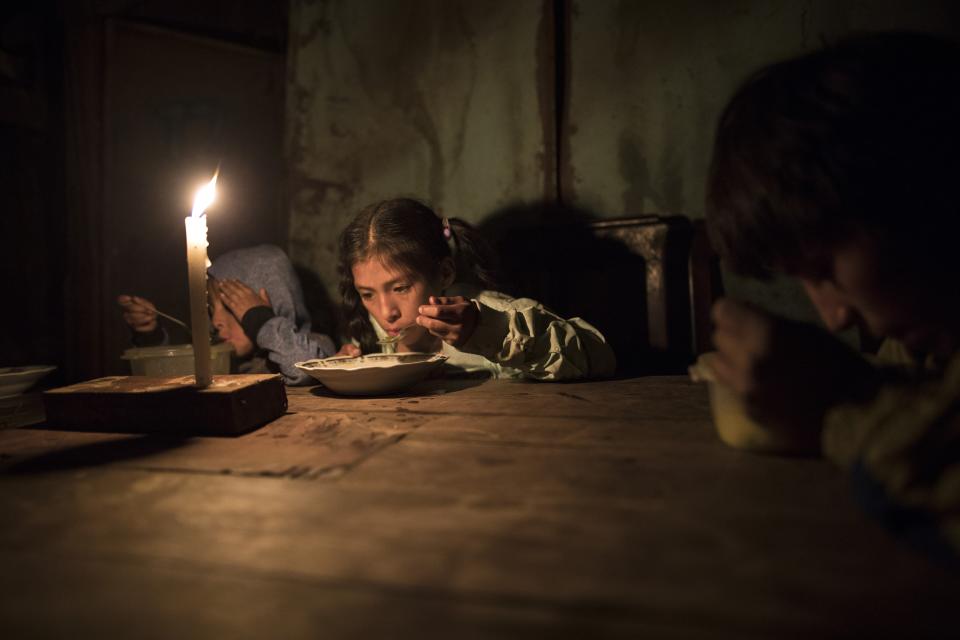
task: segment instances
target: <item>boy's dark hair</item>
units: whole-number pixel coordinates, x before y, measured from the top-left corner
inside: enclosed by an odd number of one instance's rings
[[[906,33],[885,33],[853,37],[820,51],[767,67],[753,75],[736,93],[719,120],[707,188],[707,223],[713,246],[733,270],[762,278],[776,271],[818,279],[832,275],[832,251],[862,234],[878,240],[882,251],[914,268],[935,267],[956,241],[960,200],[955,185],[960,177],[960,47],[956,42],[935,36]]]
[[[449,257],[454,260],[458,282],[469,283],[490,289],[497,288],[494,253],[479,233],[467,223],[457,218],[448,218],[449,238],[445,232],[442,218],[421,202],[406,197],[375,203],[361,210],[340,235],[338,272],[340,279],[342,330],[344,336],[358,341],[364,353],[374,351],[377,338],[361,299],[355,288],[352,269],[355,264],[376,257],[389,266],[404,272],[435,277],[442,259]]]

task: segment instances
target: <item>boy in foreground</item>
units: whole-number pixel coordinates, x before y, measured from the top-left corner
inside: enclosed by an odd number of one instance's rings
[[[874,363],[820,329],[775,317],[748,305],[722,299],[714,307],[716,357],[713,375],[743,399],[751,415],[783,443],[780,453],[822,453],[849,471],[861,504],[897,533],[948,564],[957,565],[960,552],[960,262],[954,258],[960,246],[960,76],[960,45],[934,36],[894,33],[863,36],[759,71],[736,93],[719,121],[708,187],[707,221],[714,246],[731,269],[762,278],[778,272],[798,278],[830,332],[855,326],[885,340]]]

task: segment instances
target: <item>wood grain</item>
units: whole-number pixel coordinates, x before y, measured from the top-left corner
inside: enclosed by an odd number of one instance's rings
[[[55,428],[71,430],[216,436],[234,436],[248,432],[267,423],[283,414],[287,406],[284,384],[280,376],[273,374],[218,375],[207,388],[194,387],[194,376],[159,377],[141,376],[109,376],[47,391],[42,394],[47,424]]]
[[[896,542],[856,510],[841,473],[820,460],[749,456],[723,447],[711,429],[704,390],[678,377],[562,385],[434,381],[400,398],[334,398],[317,389],[290,389],[290,413],[258,431],[236,439],[195,438],[182,447],[144,449],[137,458],[44,465],[29,462],[85,445],[77,439],[106,437],[29,429],[0,432],[0,511],[9,525],[0,528],[1,618],[5,628],[54,637],[67,628],[79,635],[104,636],[113,623],[160,638],[186,632],[223,637],[666,637],[925,637],[953,619],[959,581]],[[295,462],[317,470],[349,458],[335,473],[257,474]]]

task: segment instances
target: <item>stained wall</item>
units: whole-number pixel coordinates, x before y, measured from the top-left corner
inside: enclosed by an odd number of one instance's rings
[[[499,0],[478,3],[465,0],[415,0],[385,3],[372,0],[292,1],[287,102],[287,147],[290,175],[290,252],[294,261],[315,267],[323,282],[335,292],[335,235],[357,209],[376,200],[401,195],[417,196],[445,214],[477,222],[491,212],[516,201],[550,198],[555,193],[552,3]]]
[[[634,215],[643,212],[677,213],[700,218],[704,213],[705,185],[715,123],[724,105],[744,77],[764,64],[815,49],[852,32],[891,29],[904,29],[960,35],[960,4],[928,0],[913,2],[830,0],[736,0],[721,2],[694,0],[639,2],[628,0],[575,1],[570,10],[568,95],[570,108],[562,129],[564,198],[602,216]],[[793,317],[813,320],[814,312],[795,282],[781,281],[766,285],[724,274],[727,291]]]
[[[335,294],[334,244],[336,233],[359,207],[380,198],[404,194],[422,198],[442,211],[478,222],[545,197],[600,219],[656,212],[703,217],[705,180],[715,122],[725,102],[750,71],[772,61],[810,50],[851,32],[895,28],[960,34],[960,5],[949,1],[713,0],[563,0],[540,2],[411,0],[392,4],[373,0],[292,0],[286,112],[291,254],[312,269]],[[787,282],[761,285],[725,275],[727,290],[794,317],[813,318],[812,310],[796,286]]]

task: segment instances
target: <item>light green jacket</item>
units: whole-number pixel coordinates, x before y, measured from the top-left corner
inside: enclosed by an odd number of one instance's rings
[[[480,314],[478,325],[469,340],[459,348],[443,343],[442,352],[448,358],[447,365],[465,373],[485,372],[496,378],[524,378],[548,381],[609,377],[615,372],[615,355],[602,334],[581,318],[563,319],[536,301],[526,298],[512,298],[504,294],[455,284],[446,294],[452,296],[462,295],[477,304]],[[371,316],[371,324],[380,339],[387,335]]]

